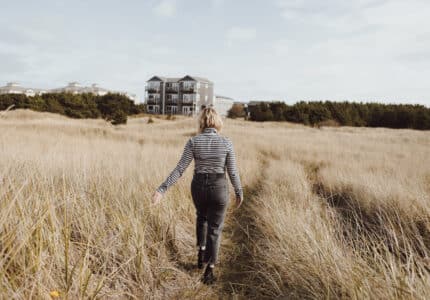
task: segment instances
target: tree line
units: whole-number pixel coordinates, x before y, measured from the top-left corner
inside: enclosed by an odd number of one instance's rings
[[[402,104],[360,103],[351,102],[313,101],[309,102],[301,101],[293,105],[288,105],[283,102],[263,102],[245,107],[238,104],[234,105],[229,112],[229,117],[235,117],[246,116],[249,120],[256,121],[286,121],[305,124],[313,126],[330,125],[353,126],[383,127],[392,128],[408,128],[425,130],[430,129],[430,109],[422,105]]]
[[[119,124],[123,124],[127,122],[127,116],[144,112],[144,108],[143,104],[136,104],[126,96],[115,93],[110,93],[100,96],[89,93],[80,94],[62,93],[45,93],[47,94],[38,95],[30,97],[23,94],[4,94],[0,95],[0,111],[13,106],[12,109],[30,109],[36,111],[58,113],[73,118],[103,118],[115,125]]]

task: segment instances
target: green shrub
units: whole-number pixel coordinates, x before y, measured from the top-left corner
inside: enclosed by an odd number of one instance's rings
[[[281,102],[265,102],[255,105],[249,106],[250,120],[255,121],[286,121],[300,123],[307,125],[318,126],[322,124],[338,124],[342,126],[359,126],[380,127],[397,128],[430,129],[430,109],[422,105],[392,104],[370,103],[363,103],[320,101],[311,102],[301,101],[291,106]]]
[[[113,125],[126,124],[127,122],[127,117],[126,113],[121,110],[118,110],[113,113],[113,114],[109,119],[109,120]]]
[[[244,104],[233,104],[233,105],[229,110],[227,113],[227,117],[230,118],[239,118],[244,117],[246,116],[246,112],[244,106]]]
[[[99,96],[88,93],[82,94],[60,93],[46,93],[46,94],[29,97],[23,94],[6,94],[0,95],[0,110],[4,110],[13,105],[13,109],[31,109],[37,111],[49,112],[61,114],[73,118],[103,118],[118,124],[126,124],[127,116],[144,112],[144,104],[136,104],[126,96],[120,94],[110,93],[103,96]]]
[[[274,117],[271,109],[270,108],[271,103],[260,103],[260,104],[253,106],[249,108],[250,114],[250,119],[254,121],[273,121]]]

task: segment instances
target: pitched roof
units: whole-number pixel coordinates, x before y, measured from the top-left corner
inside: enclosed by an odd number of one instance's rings
[[[165,81],[166,79],[165,77],[159,76],[155,76],[151,77],[148,81],[147,79],[147,82],[152,81]]]
[[[181,81],[188,80],[192,80],[201,82],[212,83],[211,81],[206,78],[194,76],[187,75],[180,79]]]
[[[173,82],[177,82],[181,81],[190,80],[199,82],[212,83],[211,81],[206,78],[202,77],[186,75],[187,76],[181,77],[173,77],[155,76],[151,77],[147,82],[154,81]]]
[[[165,78],[165,81],[168,82],[177,82],[182,78],[172,77],[168,77],[170,78]]]
[[[77,82],[72,82],[67,85],[68,86],[57,88],[51,89],[50,92],[61,92],[65,91],[74,92],[86,93],[99,92],[110,92],[110,90],[101,87],[97,84],[93,84],[90,86],[83,86],[81,85]]]
[[[9,82],[11,83],[7,83],[7,85],[2,87],[0,87],[0,90],[14,91],[17,92],[25,92],[30,90],[32,91],[36,91],[36,89],[23,87],[19,85],[20,84],[13,82]]]

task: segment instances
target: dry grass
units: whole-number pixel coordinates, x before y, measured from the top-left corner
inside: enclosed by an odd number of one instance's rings
[[[184,118],[174,120],[156,119],[149,125],[146,117],[129,119],[129,125],[114,127],[100,120],[72,120],[56,115],[18,110],[7,112],[0,117],[0,298],[49,298],[50,291],[58,291],[63,298],[149,298],[154,299],[189,298],[339,298],[425,299],[430,296],[430,133],[408,130],[345,128],[314,129],[285,123],[257,123],[227,120],[224,133],[233,140],[246,197],[244,206],[239,211],[230,211],[224,233],[219,270],[222,274],[218,284],[208,287],[199,282],[200,273],[192,268],[194,261],[194,210],[190,197],[191,165],[180,181],[169,190],[161,207],[149,206],[150,195],[175,165],[188,138],[195,133],[195,120]]]

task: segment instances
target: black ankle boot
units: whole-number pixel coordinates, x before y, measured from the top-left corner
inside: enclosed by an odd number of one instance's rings
[[[205,253],[206,251],[199,248],[198,255],[198,260],[197,265],[199,269],[202,269],[203,267],[204,262],[205,264]]]
[[[209,285],[215,282],[216,280],[216,278],[213,272],[213,269],[215,268],[211,268],[209,264],[208,264],[205,270],[202,281],[203,281],[204,284],[208,284]]]

